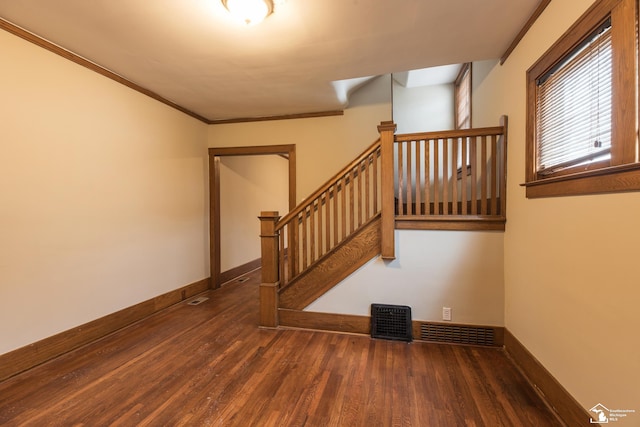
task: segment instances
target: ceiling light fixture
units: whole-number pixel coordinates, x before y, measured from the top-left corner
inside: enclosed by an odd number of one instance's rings
[[[254,25],[260,22],[273,12],[273,4],[272,0],[222,0],[222,3],[226,9],[230,12],[232,16],[248,25]]]

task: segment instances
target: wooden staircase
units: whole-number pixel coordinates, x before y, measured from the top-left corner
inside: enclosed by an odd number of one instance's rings
[[[282,313],[290,319],[322,295],[376,256],[388,259],[395,259],[394,229],[504,230],[506,219],[506,146],[507,122],[504,116],[499,127],[399,135],[394,135],[395,125],[391,122],[383,122],[378,128],[381,137],[359,156],[282,219],[277,212],[261,212],[262,281],[260,288],[260,326],[273,328],[279,326]]]
[[[302,310],[330,289],[339,283],[369,261],[380,254],[381,232],[381,224],[380,215],[378,214],[352,234],[332,251],[318,261],[313,268],[308,268],[293,281],[289,282],[286,286],[280,288],[279,295],[279,308]]]

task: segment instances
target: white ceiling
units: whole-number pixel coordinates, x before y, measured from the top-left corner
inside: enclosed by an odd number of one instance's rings
[[[344,80],[500,57],[538,5],[538,0],[280,0],[273,14],[256,26],[245,26],[231,19],[219,0],[0,0],[0,17],[95,63],[173,102],[210,120],[295,114],[339,110],[346,106],[348,92],[364,80],[335,83]]]

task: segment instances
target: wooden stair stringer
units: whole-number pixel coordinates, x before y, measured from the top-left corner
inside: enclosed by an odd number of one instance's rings
[[[379,214],[351,236],[334,250],[300,276],[279,291],[279,308],[295,310],[302,310],[314,301],[346,278],[373,258],[381,253],[381,219]]]

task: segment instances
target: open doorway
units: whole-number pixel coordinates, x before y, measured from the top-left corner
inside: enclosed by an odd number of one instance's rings
[[[296,187],[296,172],[295,145],[285,145],[240,147],[209,148],[210,205],[210,252],[211,288],[218,288],[223,283],[222,270],[222,231],[221,226],[222,222],[221,213],[221,171],[223,167],[222,158],[229,156],[261,156],[265,155],[282,157],[288,161],[288,206],[290,211],[295,207]],[[255,212],[255,217],[259,216],[259,212]],[[263,208],[268,211],[269,206]]]

